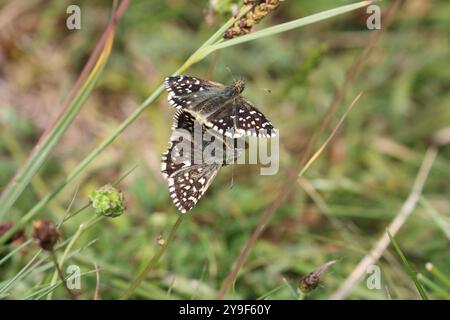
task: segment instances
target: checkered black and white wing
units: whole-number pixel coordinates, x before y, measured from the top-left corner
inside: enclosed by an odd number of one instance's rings
[[[179,110],[177,110],[174,115],[172,125],[172,130],[183,129],[187,131],[193,136],[195,127],[196,120],[195,119],[190,113]]]
[[[164,177],[167,178],[174,173],[182,169],[190,166],[193,160],[193,156],[192,152],[194,144],[194,130],[195,120],[188,112],[177,111],[174,118],[172,127],[173,131],[169,141],[169,145],[167,151],[162,155],[161,170]]]
[[[185,111],[176,111],[172,127],[173,131],[171,136],[168,149],[162,156],[161,170],[163,175],[167,178],[170,195],[174,203],[181,213],[185,213],[194,207],[197,202],[206,191],[222,165],[220,162],[216,163],[207,163],[202,161],[199,165],[195,163],[196,159],[201,159],[202,154],[204,147],[211,143],[208,138],[205,143],[203,139],[199,141],[194,141],[194,132],[200,125],[204,135],[206,128],[198,123],[192,115]]]
[[[168,178],[168,183],[170,195],[175,205],[181,213],[185,213],[193,208],[206,191],[220,169],[221,165],[217,164],[207,165],[209,164],[201,164],[187,167],[176,172]]]
[[[173,76],[165,78],[165,86],[168,93],[168,100],[171,105],[177,109],[184,109],[189,110],[209,98],[215,94],[215,90],[225,88],[222,84],[185,75],[178,76]]]
[[[228,104],[220,110],[206,119],[212,124],[211,128],[222,134],[232,137],[240,137],[244,135],[262,137],[271,137],[276,135],[275,131],[273,126],[263,113],[258,110],[249,102],[241,97],[239,97],[230,102],[231,106]]]

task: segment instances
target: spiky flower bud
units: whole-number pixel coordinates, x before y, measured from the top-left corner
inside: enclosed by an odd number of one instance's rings
[[[299,286],[300,291],[304,292],[302,293],[307,293],[317,288],[318,284],[319,284],[320,278],[317,274],[314,274],[314,272],[311,272],[311,273],[304,277],[300,279]]]
[[[119,216],[123,214],[125,210],[124,195],[121,191],[110,185],[106,185],[92,192],[89,197],[91,204],[95,211],[99,215],[103,215],[109,217],[115,217]]]
[[[35,243],[39,246],[44,250],[49,251],[53,250],[54,246],[60,238],[60,234],[58,230],[53,223],[47,220],[37,220],[32,223],[33,228],[32,233],[32,237]]]
[[[246,14],[234,23],[230,28],[225,31],[224,36],[225,39],[231,39],[243,35],[250,33],[254,25],[260,22],[264,18],[271,12],[275,10],[280,4],[280,0],[244,0],[244,4],[249,5],[253,5],[252,9]]]
[[[298,287],[301,293],[304,294],[308,293],[316,289],[319,284],[321,277],[321,276],[324,272],[326,270],[337,261],[329,261],[316,269],[312,272],[305,276],[301,278],[299,282]]]

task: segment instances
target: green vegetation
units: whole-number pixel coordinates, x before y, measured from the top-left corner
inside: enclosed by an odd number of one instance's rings
[[[328,299],[335,294],[362,259],[367,256],[402,210],[410,210],[396,232],[391,232],[396,244],[387,246],[376,263],[381,269],[381,289],[367,289],[365,272],[343,299],[449,299],[450,263],[449,249],[450,217],[450,90],[448,1],[409,0],[396,7],[397,1],[378,1],[382,11],[382,32],[366,29],[365,2],[349,8],[350,0],[318,1],[285,1],[257,25],[253,33],[224,41],[221,35],[231,24],[233,3],[242,16],[247,12],[238,1],[220,0],[215,8],[207,0],[147,1],[103,1],[77,1],[81,9],[81,30],[68,30],[65,25],[66,9],[71,1],[0,2],[0,191],[0,299],[115,299],[128,297],[142,299],[212,299],[222,296],[235,299],[298,299],[297,285],[301,279],[329,261],[335,261],[317,287],[302,299]],[[164,78],[177,71],[228,84],[233,80],[227,68],[247,81],[244,96],[254,103],[280,131],[279,172],[275,175],[260,175],[259,165],[225,166],[196,207],[181,220],[169,196],[167,184],[160,173],[160,154],[165,151],[174,112],[161,85]],[[33,220],[46,219],[58,226],[61,238],[51,253],[42,249],[31,239]],[[80,266],[81,288],[69,295],[54,262],[58,262],[64,277],[70,265]],[[45,129],[51,131],[33,157],[28,158]],[[243,262],[236,279],[229,272],[241,256]],[[76,80],[92,52],[92,59],[77,86]],[[18,184],[6,186],[21,168]],[[111,10],[124,10],[111,21]],[[256,242],[247,242],[256,229]],[[403,206],[412,193],[411,207]],[[240,255],[247,244],[249,256]],[[52,122],[65,105],[58,122]],[[420,180],[424,188],[415,188]]]

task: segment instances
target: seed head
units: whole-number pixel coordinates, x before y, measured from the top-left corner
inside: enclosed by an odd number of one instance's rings
[[[244,0],[244,4],[253,6],[251,10],[246,14],[234,23],[230,28],[225,31],[224,36],[225,39],[231,39],[243,35],[250,33],[254,25],[260,22],[264,18],[271,12],[275,10],[280,4],[280,0]]]
[[[39,246],[44,250],[49,251],[53,250],[54,246],[60,238],[60,234],[58,230],[53,223],[47,220],[37,220],[33,222],[32,237],[35,243]]]
[[[91,204],[95,211],[99,215],[103,215],[109,217],[115,217],[119,216],[123,214],[126,208],[124,202],[124,195],[121,191],[110,185],[106,185],[92,192],[89,197]]]
[[[329,261],[316,269],[312,272],[305,276],[300,279],[298,286],[300,291],[304,294],[308,293],[316,289],[320,282],[321,275],[324,274],[322,273],[337,261]]]

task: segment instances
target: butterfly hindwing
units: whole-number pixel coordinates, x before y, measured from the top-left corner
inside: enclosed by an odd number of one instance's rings
[[[163,154],[162,158],[161,171],[168,181],[170,195],[174,203],[182,213],[189,211],[197,202],[205,192],[222,166],[226,164],[227,159],[237,159],[245,145],[237,143],[237,138],[227,143],[222,138],[197,122],[189,112],[178,110],[175,115],[172,127],[173,131],[170,140],[168,150]],[[203,154],[205,149],[212,143],[219,143],[218,148],[219,153],[214,152],[210,155]],[[197,137],[196,130],[201,130],[202,134]],[[200,159],[199,163],[196,162]]]
[[[193,135],[194,131],[195,121],[195,119],[190,113],[181,111],[182,110],[177,110],[175,113],[173,120],[172,127],[173,130],[180,129],[184,129],[186,130]]]
[[[200,165],[194,165],[182,170],[180,170],[168,178],[168,182],[170,195],[175,205],[180,211],[181,213],[185,213],[193,208],[205,192],[220,169],[221,165],[215,164],[212,165],[202,164]]]
[[[193,150],[194,146],[194,140],[195,118],[187,112],[177,111],[174,116],[172,127],[173,131],[169,143],[167,151],[162,155],[161,170],[164,177],[167,178],[174,173],[191,165],[193,161],[193,154],[185,151]]]

